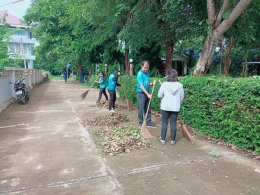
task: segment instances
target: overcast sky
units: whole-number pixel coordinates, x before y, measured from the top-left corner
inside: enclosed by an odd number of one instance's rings
[[[16,1],[19,1],[20,0],[0,0],[0,10],[5,11],[3,10],[7,10],[9,14],[11,14],[21,19],[23,19],[23,17],[25,14],[26,10],[30,7],[31,1],[32,0],[22,0],[19,2]],[[17,3],[13,3],[16,2],[18,2]],[[9,5],[6,5],[7,4]]]

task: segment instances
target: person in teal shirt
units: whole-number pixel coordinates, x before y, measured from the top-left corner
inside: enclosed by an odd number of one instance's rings
[[[152,99],[152,94],[149,93],[150,87],[156,84],[156,80],[155,80],[152,82],[150,82],[149,73],[148,74],[149,68],[149,63],[148,61],[144,61],[141,67],[141,70],[138,72],[137,77],[137,93],[138,113],[138,119],[140,129],[143,123],[143,118],[144,114],[146,114],[148,108],[149,100],[151,97]],[[151,111],[149,108],[147,118],[147,127],[154,128],[156,128],[152,122],[151,117]]]
[[[108,85],[108,90],[110,98],[109,99],[109,111],[113,111],[112,112],[115,110],[116,94],[116,86],[121,86],[118,82],[118,78],[119,76],[118,71],[113,71],[113,73],[109,76]]]
[[[97,105],[99,104],[102,97],[102,95],[103,93],[106,99],[106,101],[108,101],[108,97],[106,91],[106,78],[104,73],[102,71],[99,75],[99,80],[95,82],[99,84],[99,88],[100,88],[99,92],[99,96],[97,102],[96,101]]]

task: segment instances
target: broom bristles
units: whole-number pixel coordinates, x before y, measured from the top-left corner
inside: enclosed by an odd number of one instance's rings
[[[181,122],[182,135],[189,141],[193,144],[195,144],[195,140],[191,134],[190,134],[186,125],[187,124],[184,124],[181,118],[179,118],[180,124]]]
[[[186,125],[184,123],[182,126],[182,132],[183,136],[193,144],[195,144],[195,140],[194,139],[190,134],[188,130]]]
[[[131,100],[127,99],[127,106],[129,111],[133,110],[132,109],[132,106],[130,101]]]
[[[146,122],[147,121],[143,122],[142,126],[141,127],[140,135],[145,139],[151,139],[155,137],[151,135],[147,127]]]
[[[89,88],[88,90],[80,95],[82,101],[83,100],[85,99],[87,95],[90,90]]]

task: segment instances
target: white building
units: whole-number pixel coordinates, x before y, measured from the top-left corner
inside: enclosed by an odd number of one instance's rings
[[[33,37],[32,39],[32,33],[30,27],[27,26],[22,23],[22,20],[13,15],[7,13],[2,11],[0,11],[0,27],[4,24],[9,24],[11,29],[17,29],[17,31],[7,40],[9,44],[8,45],[8,53],[10,58],[14,58],[22,60],[24,64],[24,68],[26,68],[33,69],[34,67],[35,55],[34,57],[33,51],[36,41]]]

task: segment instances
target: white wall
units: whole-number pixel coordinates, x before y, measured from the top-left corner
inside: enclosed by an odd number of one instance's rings
[[[10,82],[14,82],[21,77],[25,79],[25,83],[27,87],[32,88],[37,84],[41,83],[43,79],[43,75],[42,77],[43,71],[41,70],[31,69],[5,68],[5,70],[1,72],[0,73],[0,111],[1,113],[1,108],[3,108],[7,106],[13,98],[17,97],[16,96],[13,88],[14,88],[13,84],[8,83]]]

